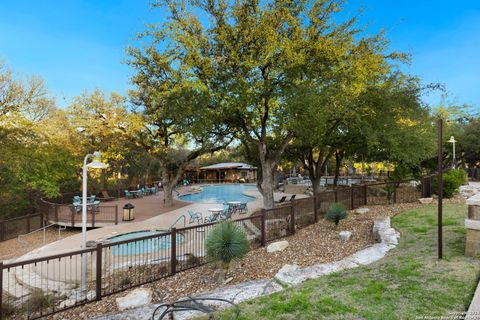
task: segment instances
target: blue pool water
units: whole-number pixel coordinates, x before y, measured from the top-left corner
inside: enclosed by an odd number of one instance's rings
[[[170,233],[166,235],[157,237],[149,239],[134,241],[128,243],[112,246],[112,254],[117,255],[133,255],[140,254],[157,252],[171,247],[171,238]],[[132,232],[116,236],[109,238],[110,241],[115,242],[123,241],[151,235],[159,235],[166,232],[159,230],[153,231],[144,231]],[[177,245],[182,243],[184,240],[184,236],[178,232],[176,236],[176,241]]]
[[[256,199],[253,197],[247,196],[242,193],[246,190],[255,190],[258,188],[254,185],[236,184],[228,184],[226,185],[216,185],[206,186],[202,187],[203,190],[201,192],[192,194],[184,195],[179,197],[181,200],[193,202],[210,203],[220,203],[233,201],[246,202],[250,202]]]

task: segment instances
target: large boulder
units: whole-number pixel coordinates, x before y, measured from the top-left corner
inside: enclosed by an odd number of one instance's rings
[[[280,241],[272,243],[273,244],[268,245],[266,249],[268,253],[279,252],[277,251],[282,251],[288,247],[288,241],[284,240],[285,241]]]
[[[124,310],[150,304],[152,299],[152,293],[150,289],[139,288],[132,291],[125,296],[115,299],[119,310]]]

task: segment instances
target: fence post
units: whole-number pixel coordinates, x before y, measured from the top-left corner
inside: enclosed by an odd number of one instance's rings
[[[395,205],[396,201],[397,195],[397,190],[396,183],[394,180],[393,185],[393,202]]]
[[[102,251],[103,246],[101,242],[98,242],[96,248],[96,301],[100,301],[102,297]]]
[[[314,220],[316,224],[318,221],[318,215],[317,200],[317,196],[315,195],[313,196],[314,212]]]
[[[265,209],[262,209],[261,212],[261,245],[263,248],[266,244],[266,224]]]
[[[368,200],[367,195],[368,189],[366,183],[364,186],[364,205],[367,205]]]
[[[177,263],[176,254],[176,228],[174,227],[172,228],[171,229],[171,274],[172,276],[176,274],[176,261]]]
[[[118,205],[116,205],[115,208],[115,225],[118,225]]]
[[[5,241],[5,224],[3,220],[0,223],[0,237],[1,241]]]
[[[351,210],[355,209],[354,206],[354,186],[352,185],[350,189],[351,189],[351,198],[350,200]]]
[[[75,214],[74,210],[75,211],[73,207],[71,211],[70,209],[71,215],[71,224],[73,228],[75,224]]]
[[[95,209],[93,205],[92,206],[91,210],[92,228],[96,227],[95,226]],[[88,211],[87,213],[87,218],[88,216]]]
[[[295,201],[293,200],[291,204],[290,217],[291,227],[290,225],[292,235],[295,234]]]
[[[55,223],[58,223],[58,206],[56,205],[54,205],[55,213]]]

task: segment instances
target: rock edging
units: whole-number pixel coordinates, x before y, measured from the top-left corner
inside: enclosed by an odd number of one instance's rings
[[[388,251],[397,246],[400,233],[390,226],[390,217],[378,219],[374,221],[373,231],[375,239],[380,242],[357,252],[339,261],[329,263],[325,263],[301,268],[296,265],[284,265],[274,277],[283,284],[294,285],[299,284],[308,279],[312,279],[316,278],[346,269],[354,268],[362,265],[366,265],[376,261],[384,257]]]
[[[384,257],[386,253],[397,245],[400,234],[390,226],[390,217],[378,219],[374,221],[373,231],[375,238],[380,242],[357,252],[339,261],[300,268],[296,265],[286,265],[281,268],[272,280],[268,279],[264,279],[256,280],[225,287],[213,291],[192,295],[199,298],[206,297],[216,297],[230,300],[237,304],[244,301],[282,291],[287,285],[295,285],[303,282],[308,279],[312,279],[343,270],[369,264]],[[151,319],[153,310],[160,304],[153,304],[108,315],[97,316],[92,319],[97,320],[119,320],[123,319],[140,320],[146,320]],[[188,319],[202,314],[196,312],[192,312],[183,312],[175,313],[175,319]],[[227,306],[224,304],[215,304],[220,309]]]

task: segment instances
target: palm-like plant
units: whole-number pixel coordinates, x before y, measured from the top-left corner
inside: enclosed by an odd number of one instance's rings
[[[346,218],[347,216],[347,212],[344,206],[340,203],[334,203],[330,208],[325,217],[327,221],[329,221],[335,223],[336,228],[341,220]]]
[[[212,260],[216,262],[220,262],[222,266],[221,273],[221,281],[223,282],[226,275],[229,269],[231,261],[236,259],[240,259],[247,253],[249,244],[245,233],[231,221],[225,221],[216,225],[215,225],[208,235],[206,241],[207,256]]]

